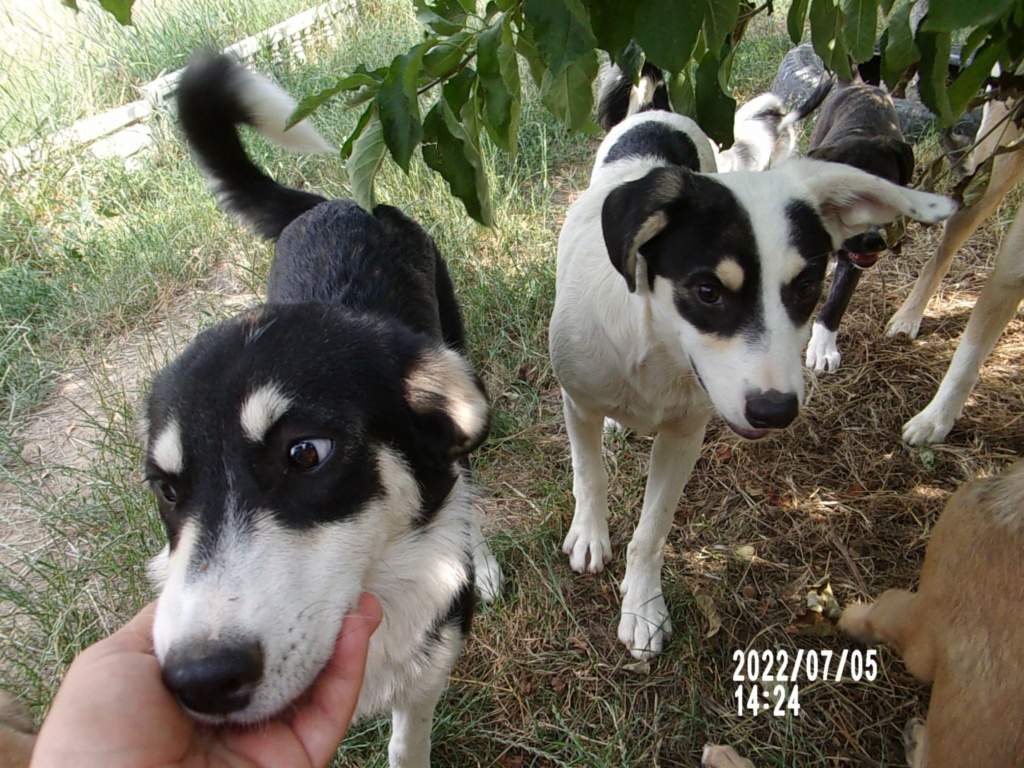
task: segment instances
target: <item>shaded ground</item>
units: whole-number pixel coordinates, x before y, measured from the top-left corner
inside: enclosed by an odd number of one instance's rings
[[[503,600],[483,612],[441,708],[435,759],[438,765],[697,765],[705,741],[735,743],[760,766],[901,765],[899,730],[906,719],[923,713],[927,697],[893,656],[883,651],[877,681],[799,682],[800,716],[736,715],[733,653],[737,650],[854,649],[824,625],[821,636],[802,635],[798,620],[811,586],[827,580],[841,605],[877,594],[887,586],[913,586],[931,526],[949,493],[963,480],[996,471],[1024,451],[1024,394],[1019,386],[1024,324],[1018,316],[1007,329],[946,445],[914,450],[899,442],[901,425],[928,402],[945,370],[995,254],[999,229],[991,223],[966,246],[929,310],[918,341],[885,339],[883,328],[941,235],[939,228],[912,227],[902,257],[885,256],[862,280],[839,336],[844,363],[836,374],[808,376],[810,396],[805,412],[788,432],[755,444],[740,442],[720,422],[713,422],[700,461],[685,491],[666,552],[665,585],[675,633],[664,654],[650,664],[635,664],[615,638],[623,553],[639,512],[650,439],[631,437],[608,439],[615,559],[604,574],[583,577],[572,573],[559,549],[572,513],[567,437],[562,427],[557,385],[548,367],[545,338],[525,339],[524,364],[518,371],[485,370],[499,428],[476,464],[487,525],[508,580]],[[26,472],[0,495],[0,551],[47,546],[22,502],[32,483],[68,482],[73,473],[53,470],[87,466],[111,420],[130,419],[148,374],[187,343],[198,327],[253,300],[232,268],[224,265],[202,292],[170,302],[150,329],[120,340],[67,376],[59,397],[35,416],[22,435]],[[383,726],[375,724],[356,730],[343,759],[347,765],[380,765]],[[558,180],[567,201],[585,181],[586,169],[572,169]]]

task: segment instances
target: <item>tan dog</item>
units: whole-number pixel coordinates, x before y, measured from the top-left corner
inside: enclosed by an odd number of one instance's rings
[[[904,425],[902,438],[912,446],[943,442],[961,414],[983,364],[1024,298],[1024,210],[1021,206],[1001,243],[992,270],[970,316],[966,329],[936,394],[927,406]],[[998,207],[1008,193],[1024,180],[1024,151],[1017,150],[998,155],[993,162],[990,181],[981,199],[957,212],[946,224],[941,242],[935,254],[923,268],[910,294],[888,324],[887,336],[916,338],[926,306],[948,271],[959,248]],[[971,155],[970,166],[976,167],[1001,149],[1021,140],[1024,129],[1010,119],[1015,103],[989,102],[984,110],[978,145]]]
[[[1024,766],[1024,721],[1021,717],[1021,693],[1024,689],[1024,556],[1024,462],[1019,462],[997,477],[978,480],[963,486],[950,498],[931,535],[917,593],[894,589],[886,591],[874,604],[849,606],[838,623],[843,631],[862,642],[885,642],[901,654],[910,673],[920,681],[933,684],[925,727],[913,721],[907,727],[908,764],[913,768],[1011,768]]]
[[[0,768],[27,768],[35,740],[35,727],[30,714],[25,706],[5,692],[0,691]]]

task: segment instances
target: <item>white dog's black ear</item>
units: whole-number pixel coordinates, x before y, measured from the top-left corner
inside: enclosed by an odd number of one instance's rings
[[[450,461],[467,455],[483,442],[489,430],[490,420],[489,401],[482,383],[469,361],[459,353],[445,346],[427,349],[417,361],[405,379],[405,398],[412,412],[418,443],[434,458],[442,462]]]
[[[636,291],[636,270],[639,250],[647,242],[663,230],[669,224],[668,206],[678,201],[689,187],[691,172],[681,167],[663,167],[655,169],[640,179],[621,185],[608,194],[603,204],[601,219],[604,238],[611,262],[624,277],[631,293]]]
[[[782,168],[796,174],[810,189],[824,223],[837,246],[848,238],[863,232],[870,226],[886,224],[902,214],[920,221],[932,223],[946,219],[957,210],[956,203],[948,198],[935,194],[904,188],[852,167],[824,161],[804,159],[786,163]]]

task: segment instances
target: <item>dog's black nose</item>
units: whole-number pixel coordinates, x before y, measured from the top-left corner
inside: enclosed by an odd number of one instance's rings
[[[224,715],[244,709],[250,702],[254,691],[263,674],[263,652],[256,641],[227,644],[194,644],[170,651],[164,661],[162,673],[165,686],[176,695],[183,705],[194,712],[210,715]]]
[[[795,393],[786,393],[775,390],[753,392],[748,395],[746,400],[745,415],[747,420],[752,427],[760,429],[786,428],[795,418],[799,412],[799,401]]]
[[[861,254],[879,254],[887,248],[884,229],[876,226],[871,228],[864,232],[847,239],[842,246],[846,251]]]

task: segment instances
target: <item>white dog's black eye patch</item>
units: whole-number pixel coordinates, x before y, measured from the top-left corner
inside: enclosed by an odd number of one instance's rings
[[[184,519],[198,518],[201,545],[210,547],[228,516],[238,521],[266,515],[288,529],[303,530],[357,515],[385,491],[376,458],[382,449],[398,453],[415,477],[425,506],[420,515],[425,522],[444,501],[460,471],[452,458],[481,442],[488,426],[488,401],[471,367],[458,353],[440,348],[430,338],[355,316],[338,307],[292,304],[263,307],[209,329],[156,378],[149,403],[150,443],[147,471],[173,548]],[[426,381],[438,389],[433,402],[419,389],[409,389],[409,382]],[[437,430],[448,418],[455,427]],[[437,361],[425,374],[424,360]],[[161,490],[173,487],[173,500]]]

